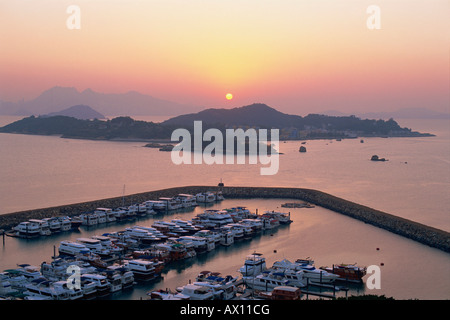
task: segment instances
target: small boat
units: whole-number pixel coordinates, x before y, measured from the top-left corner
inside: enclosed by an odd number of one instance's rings
[[[366,274],[367,270],[366,267],[358,267],[355,262],[355,264],[340,264],[334,265],[330,268],[331,267],[321,267],[320,269],[324,270],[331,273],[335,274],[339,276],[338,280],[342,280],[352,282],[357,282],[359,283],[363,281],[362,279]]]

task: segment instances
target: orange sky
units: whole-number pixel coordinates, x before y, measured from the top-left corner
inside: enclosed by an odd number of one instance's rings
[[[163,99],[209,107],[233,107],[255,102],[263,102],[288,113],[303,114],[307,112],[333,109],[350,112],[386,111],[403,107],[426,107],[439,111],[449,111],[449,19],[450,5],[448,0],[393,1],[305,0],[139,0],[48,0],[0,0],[0,99],[12,101],[32,99],[45,90],[57,85],[75,87],[79,90],[89,88],[99,92],[123,92],[134,90]],[[67,7],[74,4],[81,8],[81,30],[70,30],[66,27]],[[373,3],[381,8],[381,30],[368,30],[366,8]],[[233,93],[234,99],[228,102],[224,97],[227,92]]]

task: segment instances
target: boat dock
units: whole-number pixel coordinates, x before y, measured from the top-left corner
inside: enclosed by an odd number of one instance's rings
[[[140,203],[150,198],[169,197],[182,193],[195,194],[209,190],[218,192],[220,190],[227,199],[263,198],[278,198],[298,200],[322,207],[364,222],[446,252],[450,252],[450,233],[384,212],[351,202],[317,190],[301,188],[243,187],[226,187],[222,184],[218,186],[188,186],[171,188],[112,198],[100,200],[41,209],[30,210],[0,215],[0,228],[7,230],[21,222],[34,218],[40,219],[45,217],[60,216],[74,216],[84,212],[92,211],[99,207],[121,207],[124,201],[131,203]]]

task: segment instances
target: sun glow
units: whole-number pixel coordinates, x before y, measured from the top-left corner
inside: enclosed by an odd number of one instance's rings
[[[233,99],[233,95],[231,93],[227,93],[226,95],[226,99],[229,100]]]

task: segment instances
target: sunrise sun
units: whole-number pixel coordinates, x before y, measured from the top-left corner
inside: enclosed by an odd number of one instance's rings
[[[233,99],[233,95],[231,93],[227,93],[226,95],[226,99],[229,100]]]

